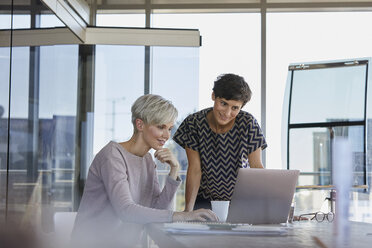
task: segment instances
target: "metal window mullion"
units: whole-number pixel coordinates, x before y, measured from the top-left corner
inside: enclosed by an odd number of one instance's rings
[[[12,78],[12,67],[13,45],[13,24],[14,4],[14,0],[11,0],[11,15],[10,36],[10,41],[9,62],[9,81],[8,86],[9,84],[8,93],[8,110],[7,131],[7,141],[6,162],[6,175],[5,202],[5,223],[8,223],[9,197],[9,184],[10,186],[9,178],[10,162],[9,164],[10,156],[10,127],[11,121],[10,123],[11,115],[11,100]]]
[[[314,64],[301,64],[293,65],[293,64],[288,67],[288,69],[293,71],[302,70],[324,69],[343,67],[358,66],[366,65],[368,62],[368,60],[351,60],[353,61],[335,62],[330,63]]]
[[[291,113],[292,95],[293,81],[294,75],[293,71],[290,71],[291,75],[290,87],[289,92],[289,97],[288,112],[287,129],[287,169],[291,169],[289,167],[289,159],[290,151],[289,153],[290,141],[290,121]]]
[[[149,46],[145,46],[145,48],[144,46],[145,52],[144,57],[145,55],[144,62],[144,94],[149,94],[150,92],[150,82],[151,62],[151,47]],[[145,11],[145,27],[147,28],[151,28],[151,0],[146,0]]]
[[[289,124],[289,129],[309,128],[317,128],[332,127],[351,126],[362,126],[365,124],[365,120],[362,120],[358,121],[343,121],[329,122],[307,123],[303,123]]]
[[[366,66],[365,85],[365,92],[364,119],[364,148],[363,146],[364,152],[364,156],[363,154],[364,160],[364,176],[363,181],[364,179],[364,184],[367,185],[367,139],[367,130],[366,130],[368,126],[367,113],[367,109],[368,85],[368,75],[369,65],[367,61]]]
[[[267,24],[266,26],[267,21],[266,14],[266,0],[262,0],[261,17],[261,127],[264,134],[266,134],[266,80],[266,53],[267,49],[266,38],[266,30]],[[262,155],[262,162],[265,168],[266,166],[266,150],[263,150]]]

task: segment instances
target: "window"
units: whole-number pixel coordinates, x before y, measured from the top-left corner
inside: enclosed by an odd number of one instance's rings
[[[11,20],[11,15],[2,14],[1,16],[0,14],[0,29],[11,29],[11,24],[13,25],[13,29],[21,29],[30,28],[31,26],[31,22],[30,15],[22,15],[16,14],[18,15],[13,15],[13,20]],[[14,21],[13,22],[13,23],[10,22]]]
[[[152,88],[150,92],[161,95],[167,99],[171,100],[177,109],[179,114],[176,122],[172,131],[172,136],[184,119],[190,114],[196,112],[198,107],[199,69],[199,48],[161,47],[152,47]],[[186,178],[186,172],[188,164],[185,150],[177,144],[170,138],[165,145],[176,155],[181,167],[179,173],[183,182],[179,189],[174,201],[176,209],[180,211],[184,211],[184,193]],[[155,159],[160,177],[160,181],[164,183],[169,170],[169,166],[162,164],[156,159]]]
[[[232,13],[204,14],[153,14],[153,27],[160,28],[192,28],[199,29],[202,37],[202,45],[200,49],[199,80],[199,110],[213,105],[211,98],[213,84],[218,75],[225,73],[235,73],[244,77],[250,86],[253,93],[252,99],[243,109],[251,113],[260,121],[261,112],[260,111],[261,92],[260,88],[260,15],[255,13]]]
[[[43,203],[48,204],[57,210],[66,211],[72,211],[74,202],[75,140],[77,85],[77,60],[78,50],[76,45],[70,46],[22,47],[14,47],[12,56],[11,103],[9,116],[10,120],[10,132],[9,175],[8,200],[9,212],[16,214],[34,215],[41,208],[25,208],[32,201],[37,201],[37,197],[41,197]],[[0,140],[3,144],[7,140]]]
[[[366,99],[368,60],[351,60],[351,61],[316,64],[290,65],[288,75],[286,100],[289,104],[287,122],[288,129],[287,152],[287,165],[289,169],[298,169],[302,172],[299,181],[299,185],[332,185],[332,166],[336,166],[337,171],[337,164],[332,163],[332,154],[334,150],[333,142],[340,137],[347,139],[350,143],[353,165],[353,185],[366,185],[366,168],[365,164],[366,146],[365,140],[366,126]]]
[[[269,146],[266,150],[267,160],[267,168],[286,168],[286,162],[284,158],[282,160],[281,148],[286,145],[281,142],[281,123],[286,79],[288,71],[288,65],[292,63],[299,64],[310,61],[320,61],[359,58],[372,56],[372,30],[357,27],[361,27],[362,23],[368,23],[372,22],[372,12],[310,12],[308,13],[267,13],[267,85],[266,89],[267,97],[267,113],[266,111],[267,124],[266,134]]]
[[[145,27],[145,14],[97,14],[96,26],[97,25],[98,26],[105,27],[103,26],[110,27]]]
[[[7,44],[3,47],[0,47],[0,199],[2,200],[2,204],[0,206],[0,213],[4,213],[6,208],[5,206],[7,203],[6,195],[7,189],[7,161],[8,143],[7,145],[8,138],[9,100],[10,68],[11,58],[10,60],[11,50],[10,45],[11,39],[10,34],[3,37]],[[0,28],[5,29],[10,29],[11,27],[10,21],[11,15],[0,15]],[[5,214],[0,214],[0,222],[5,223]]]
[[[59,27],[63,27],[65,26],[55,15],[51,14],[44,14],[40,16],[41,20],[40,21],[40,27],[42,28]]]
[[[133,102],[144,93],[144,46],[125,46],[97,45],[96,50],[95,100],[94,126],[94,144],[93,151],[94,155],[106,145],[110,140],[119,141],[127,140],[131,137],[133,130],[131,122],[131,113],[130,109]]]

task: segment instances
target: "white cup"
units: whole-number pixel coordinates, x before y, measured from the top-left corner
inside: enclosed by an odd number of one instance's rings
[[[211,201],[212,211],[216,214],[219,219],[220,222],[226,222],[227,216],[228,214],[230,201]]]

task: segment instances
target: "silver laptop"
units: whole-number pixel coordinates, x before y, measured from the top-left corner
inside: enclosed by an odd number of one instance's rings
[[[273,224],[286,223],[299,174],[298,170],[263,169],[257,169],[249,168],[247,169],[239,169],[238,175],[231,201],[228,215],[227,222],[234,223],[265,224]]]

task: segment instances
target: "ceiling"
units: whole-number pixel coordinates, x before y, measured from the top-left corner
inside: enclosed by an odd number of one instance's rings
[[[242,11],[249,12],[253,11],[258,12],[265,8],[268,11],[329,11],[358,10],[372,10],[372,0],[317,0],[46,0],[49,2],[63,1],[71,5],[76,5],[76,3],[87,6],[92,11],[97,11],[97,13],[135,13],[156,12],[229,12]],[[12,1],[15,8],[13,13],[17,14],[30,13],[50,13],[51,11],[39,0],[0,0],[0,14],[11,14]]]

